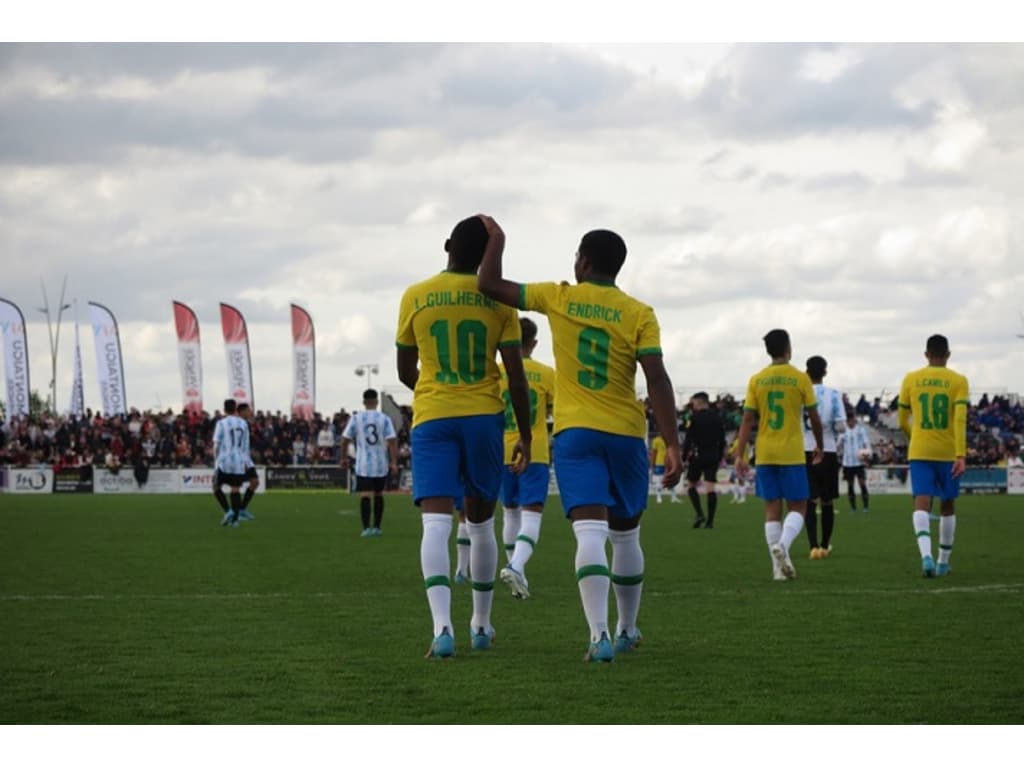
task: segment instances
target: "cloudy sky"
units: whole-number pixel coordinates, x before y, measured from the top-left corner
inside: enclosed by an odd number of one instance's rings
[[[796,362],[820,353],[831,363],[828,382],[856,395],[895,391],[904,372],[923,363],[924,339],[937,331],[950,336],[954,366],[969,376],[974,390],[1024,392],[1024,221],[1024,45],[867,44],[598,44],[0,45],[0,296],[18,304],[28,319],[33,388],[48,390],[50,357],[40,283],[55,305],[63,275],[79,307],[87,405],[99,404],[86,301],[99,301],[116,313],[124,346],[128,401],[140,407],[181,407],[171,301],[185,301],[199,314],[207,405],[225,396],[226,368],[217,303],[231,302],[249,321],[257,408],[287,410],[291,393],[289,302],[308,308],[317,327],[317,410],[355,409],[367,380],[353,374],[359,363],[380,365],[373,382],[409,402],[395,375],[393,338],[403,288],[444,268],[443,241],[457,219],[481,211],[494,215],[507,231],[506,276],[523,281],[571,279],[573,255],[582,232],[599,226],[621,232],[630,250],[619,284],[657,310],[668,370],[679,392],[742,390],[750,374],[766,362],[760,337],[773,326],[790,329]],[[56,400],[66,410],[72,375],[73,312],[64,312]],[[543,324],[537,358],[550,360],[551,344]]]

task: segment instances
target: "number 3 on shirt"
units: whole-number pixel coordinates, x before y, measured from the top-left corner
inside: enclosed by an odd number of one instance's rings
[[[579,333],[577,355],[583,369],[578,371],[577,378],[580,385],[588,389],[595,390],[603,389],[608,384],[608,369],[610,342],[610,336],[606,331],[596,328],[587,328]]]

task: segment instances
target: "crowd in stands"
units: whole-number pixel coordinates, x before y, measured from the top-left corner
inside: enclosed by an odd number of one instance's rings
[[[196,467],[213,465],[212,440],[214,426],[221,413],[140,412],[134,409],[125,417],[106,418],[87,410],[83,417],[40,415],[18,418],[0,426],[0,463],[21,466],[53,465],[57,468],[87,464],[116,468],[142,465],[156,467]],[[312,420],[293,419],[281,412],[256,411],[251,427],[252,457],[257,464],[271,466],[304,465],[338,465],[341,435],[351,415],[343,409],[329,418],[316,414]],[[1024,406],[1005,397],[984,395],[968,412],[968,465],[998,466],[1020,454],[1024,427]],[[873,464],[898,464],[906,462],[906,439],[901,433],[885,425],[883,416],[895,410],[895,402],[884,403],[877,397],[871,404],[863,394],[855,405],[846,400],[847,409],[875,429]],[[723,418],[729,441],[742,420],[742,401],[726,394],[717,396],[713,404]],[[399,406],[400,419],[396,419],[400,465],[406,469],[410,464],[411,406]],[[692,414],[688,402],[679,412],[680,427],[684,432]],[[653,433],[655,420],[647,402],[648,422]]]

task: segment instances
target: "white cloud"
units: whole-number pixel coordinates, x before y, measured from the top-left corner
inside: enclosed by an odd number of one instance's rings
[[[861,55],[853,49],[847,48],[838,48],[834,49],[816,49],[809,52],[802,59],[799,70],[799,76],[807,80],[822,83],[827,83],[836,79],[861,61]]]

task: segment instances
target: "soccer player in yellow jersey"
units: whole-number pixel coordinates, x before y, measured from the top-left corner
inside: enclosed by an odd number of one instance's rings
[[[662,503],[662,493],[665,488],[663,484],[663,480],[665,472],[665,459],[667,451],[667,446],[660,434],[656,434],[651,441],[649,456],[653,475],[655,479],[655,494],[657,503]],[[674,503],[678,501],[677,491],[676,487],[672,487],[670,502]]]
[[[496,246],[504,234],[492,218],[482,216],[490,236],[477,281],[482,292],[506,304],[548,315],[554,349],[557,397],[554,408],[553,460],[563,507],[572,523],[577,545],[575,561],[576,577],[590,636],[585,661],[612,662],[616,653],[631,650],[642,640],[636,624],[644,575],[644,558],[639,539],[639,521],[647,503],[649,483],[645,411],[635,392],[636,363],[643,368],[657,425],[667,444],[664,485],[670,487],[679,483],[682,468],[673,389],[662,360],[659,325],[652,309],[621,291],[613,284],[627,254],[623,238],[607,229],[586,232],[579,245],[574,268],[577,284],[540,283],[520,284],[502,278],[501,248]],[[619,620],[611,643],[608,619],[608,594],[613,584]],[[612,540],[612,563],[609,571],[605,547]]]
[[[444,246],[449,258],[445,272],[408,287],[401,300],[396,341],[398,378],[414,391],[411,440],[414,502],[422,511],[421,568],[434,626],[434,639],[427,654],[429,659],[454,655],[454,632],[451,620],[449,541],[456,498],[463,495],[469,530],[473,604],[470,626],[473,649],[489,649],[495,634],[490,618],[498,556],[492,517],[502,477],[504,410],[495,355],[499,351],[507,373],[511,401],[520,433],[512,461],[519,471],[530,461],[529,401],[520,348],[520,328],[516,312],[481,294],[476,288],[476,274],[489,236],[478,216],[458,222]]]
[[[803,436],[803,417],[806,412],[815,442],[811,463],[819,465],[823,457],[823,430],[812,385],[808,375],[790,364],[792,352],[788,333],[782,329],[774,329],[764,336],[765,348],[773,362],[750,378],[744,403],[744,413],[736,443],[736,471],[741,476],[745,473],[747,445],[756,420],[758,424],[755,452],[757,459],[756,494],[765,501],[765,536],[772,559],[774,580],[783,581],[796,577],[789,554],[790,547],[803,529],[809,491]],[[782,511],[784,499],[789,510],[783,522]]]
[[[522,473],[513,472],[512,466],[514,447],[518,437],[518,430],[512,409],[507,377],[503,367],[498,367],[502,374],[502,396],[506,403],[505,420],[505,467],[502,484],[503,525],[502,536],[509,563],[499,574],[517,599],[527,599],[530,594],[524,568],[534,552],[539,537],[543,507],[548,494],[550,453],[547,426],[547,416],[554,402],[554,385],[555,373],[552,368],[532,358],[532,353],[537,344],[537,324],[529,318],[519,318],[522,334],[523,364],[529,389],[530,419],[532,432],[531,461]]]
[[[927,339],[925,353],[929,366],[908,373],[903,380],[898,400],[900,426],[909,436],[908,456],[914,505],[912,520],[922,560],[922,570],[925,577],[944,576],[950,573],[949,561],[954,541],[956,522],[954,503],[959,494],[959,479],[965,470],[967,409],[969,405],[968,380],[946,366],[950,353],[947,337],[935,334]],[[940,498],[939,547],[937,568],[932,555],[930,525],[930,512],[934,496]]]

